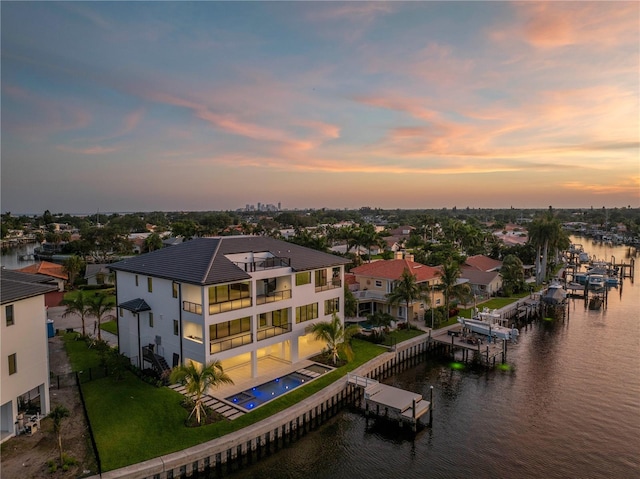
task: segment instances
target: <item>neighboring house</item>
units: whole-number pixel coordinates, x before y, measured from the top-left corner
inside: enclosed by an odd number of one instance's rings
[[[87,264],[86,267],[84,278],[87,282],[88,285],[93,285],[114,284],[114,274],[109,268],[107,264]]]
[[[399,323],[408,319],[423,320],[427,302],[418,300],[409,305],[409,311],[405,302],[394,306],[390,305],[387,299],[387,295],[392,292],[396,284],[401,278],[404,270],[408,269],[416,278],[416,282],[424,286],[432,303],[436,307],[444,304],[442,294],[434,288],[440,283],[439,269],[414,262],[411,254],[402,260],[402,253],[396,253],[396,259],[378,261],[361,265],[353,269],[349,272],[355,276],[355,280],[358,284],[358,289],[354,291],[354,295],[358,301],[358,317],[364,317],[377,311],[381,311],[392,315]]]
[[[349,260],[265,236],[227,236],[212,238],[197,238],[178,245],[127,259],[109,266],[116,274],[119,348],[136,365],[142,368],[152,367],[159,371],[191,361],[203,364],[215,358],[221,361],[225,371],[233,370],[233,377],[256,377],[263,373],[261,363],[268,364],[269,360],[292,363],[317,354],[327,345],[315,340],[310,332],[312,323],[330,320],[334,311],[343,321],[344,309],[344,266]]]
[[[502,266],[502,262],[483,255],[477,255],[468,257],[461,269],[461,279],[468,280],[473,295],[479,295],[485,298],[496,294],[502,286],[502,278],[499,272]]]
[[[502,278],[498,272],[494,271],[487,272],[478,270],[471,268],[462,269],[460,280],[467,280],[469,285],[471,288],[471,293],[484,299],[489,297],[495,295],[502,286]]]
[[[472,268],[481,271],[489,272],[494,271],[499,271],[502,266],[502,262],[491,258],[484,255],[474,255],[467,258],[462,268]]]
[[[17,270],[17,271],[34,275],[39,275],[46,276],[51,284],[57,284],[57,291],[52,291],[46,294],[45,299],[45,303],[47,307],[51,307],[58,306],[64,297],[65,285],[68,280],[68,275],[65,271],[62,265],[46,261],[41,261],[34,264]]]
[[[2,312],[0,330],[1,354],[0,389],[0,443],[16,435],[19,427],[18,414],[38,412],[44,416],[50,411],[49,388],[49,370],[46,308],[44,298],[44,294],[56,290],[56,285],[42,284],[43,276],[2,269],[0,273],[0,301]]]

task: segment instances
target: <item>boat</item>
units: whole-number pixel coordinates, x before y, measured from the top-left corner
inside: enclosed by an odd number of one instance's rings
[[[605,276],[601,274],[589,274],[588,277],[588,288],[592,290],[599,289],[603,288],[605,284]]]
[[[574,281],[579,284],[583,285],[587,284],[587,280],[588,274],[583,272],[579,272],[574,274]]]
[[[499,339],[512,340],[516,340],[519,334],[518,328],[509,328],[495,324],[489,322],[479,318],[467,319],[469,318],[458,317],[458,322],[465,328],[474,333]]]
[[[555,305],[563,304],[567,296],[567,292],[561,283],[557,281],[553,281],[548,287],[541,299],[544,303],[548,304]]]

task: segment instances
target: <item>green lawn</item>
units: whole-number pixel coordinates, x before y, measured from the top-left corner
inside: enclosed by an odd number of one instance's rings
[[[105,331],[109,332],[115,335],[117,335],[118,334],[117,329],[117,321],[115,320],[110,320],[112,321],[107,321],[101,324],[101,329]]]
[[[76,296],[80,294],[84,295],[86,299],[90,300],[97,295],[104,294],[104,295],[113,296],[115,288],[111,287],[111,288],[100,289],[88,290],[84,290],[76,289],[78,290],[69,291],[64,294],[64,299],[75,299]],[[115,295],[113,298],[115,304]]]
[[[110,377],[81,384],[104,472],[183,449],[246,427],[300,402],[386,350],[369,342],[353,339],[355,357],[353,361],[233,421],[222,421],[218,423],[189,429],[183,425],[189,413],[179,405],[183,396],[168,388],[156,388],[145,383],[129,372],[123,381],[115,381]],[[89,358],[93,355],[97,364],[97,353],[87,349],[84,341],[74,341],[72,335],[66,335],[65,340],[75,369],[77,363],[84,369],[90,362]]]
[[[81,371],[85,371],[99,366],[100,359],[96,350],[94,349],[89,349],[87,343],[82,339],[80,339],[80,333],[65,333],[64,336],[65,348],[69,357],[73,372]]]

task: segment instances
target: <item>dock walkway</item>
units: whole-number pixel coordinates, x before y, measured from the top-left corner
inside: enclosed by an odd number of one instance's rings
[[[365,415],[373,412],[376,416],[398,421],[400,425],[408,423],[414,432],[417,428],[417,423],[422,416],[431,411],[431,402],[423,399],[421,394],[416,393],[380,383],[369,378],[348,374],[347,379],[348,384],[364,389],[364,403]]]

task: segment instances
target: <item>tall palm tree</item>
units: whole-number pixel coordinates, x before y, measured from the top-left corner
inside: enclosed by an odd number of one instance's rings
[[[458,283],[458,280],[461,274],[461,269],[459,264],[455,261],[449,260],[443,264],[439,272],[438,273],[440,277],[440,283],[439,288],[443,291],[445,311],[446,311],[448,315],[450,299],[454,294],[454,291]]]
[[[405,268],[399,280],[395,282],[393,290],[387,294],[387,301],[392,305],[396,306],[404,302],[406,305],[407,323],[409,320],[409,308],[412,303],[417,300],[423,300],[428,303],[429,299],[428,292],[423,285],[418,283],[414,274],[407,268]]]
[[[528,229],[529,233],[529,242],[537,249],[536,262],[536,283],[539,284],[545,280],[547,275],[547,267],[550,249],[554,256],[557,250],[568,245],[568,238],[566,234],[562,229],[560,221],[555,217],[550,207],[545,214],[537,217],[533,220]]]
[[[60,461],[61,467],[64,462],[61,436],[62,422],[63,419],[70,416],[70,411],[65,407],[61,405],[57,405],[56,407],[52,409],[48,416],[50,418],[53,420],[53,431],[56,436],[58,444],[60,457]]]
[[[311,330],[316,340],[327,342],[327,349],[331,356],[333,364],[336,365],[340,354],[344,355],[349,362],[353,359],[353,351],[350,344],[351,337],[359,332],[359,327],[354,324],[345,327],[335,313],[334,313],[331,321],[326,321],[313,324]]]
[[[71,289],[73,289],[77,275],[82,271],[85,266],[85,263],[83,259],[76,255],[72,255],[64,261],[63,265],[64,269],[68,276],[68,282]]]
[[[104,294],[97,294],[92,300],[88,302],[89,305],[88,310],[89,314],[95,317],[97,321],[98,339],[101,340],[101,330],[100,326],[104,319],[109,320],[116,319],[115,315],[110,313],[115,306],[113,298]]]
[[[181,383],[185,385],[186,389],[186,393],[190,395],[194,401],[194,407],[189,416],[190,419],[195,412],[197,424],[201,424],[202,419],[202,415],[206,413],[204,406],[203,396],[207,393],[209,387],[217,387],[222,384],[234,384],[232,379],[224,371],[221,363],[218,359],[214,359],[202,367],[198,366],[194,362],[190,360],[188,365],[180,365],[175,367],[172,371],[170,377],[171,383]]]
[[[60,303],[66,307],[66,309],[62,316],[62,317],[66,317],[72,315],[76,315],[80,316],[82,327],[82,335],[86,337],[85,323],[85,319],[87,315],[91,314],[89,310],[90,306],[89,302],[86,298],[82,291],[78,291],[78,293],[74,298],[65,299]]]

